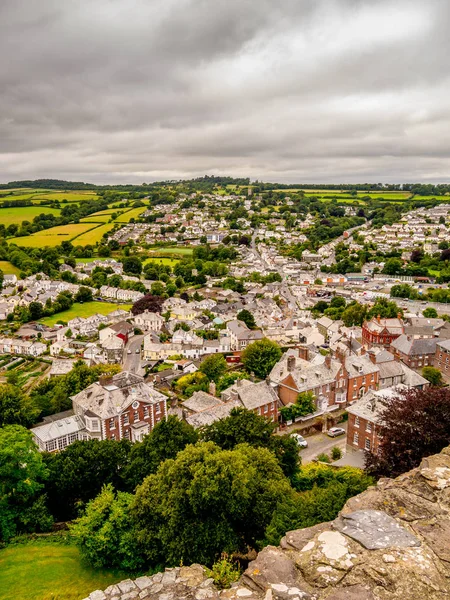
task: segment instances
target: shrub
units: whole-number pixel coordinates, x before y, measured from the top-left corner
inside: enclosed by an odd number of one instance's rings
[[[331,461],[329,456],[325,453],[321,453],[317,456],[317,460],[321,462],[330,463]]]
[[[332,460],[339,460],[342,456],[342,451],[339,447],[335,446],[334,446],[331,451],[331,456]]]
[[[238,580],[241,574],[241,570],[237,562],[231,560],[227,554],[223,553],[220,559],[213,564],[212,569],[208,569],[207,573],[209,577],[213,578],[215,584],[221,589],[225,589],[231,587],[232,583]]]

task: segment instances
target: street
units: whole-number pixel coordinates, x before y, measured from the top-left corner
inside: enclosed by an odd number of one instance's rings
[[[129,339],[124,351],[123,367],[123,371],[128,371],[134,373],[138,375],[143,375],[144,371],[141,366],[141,352],[137,353],[136,354],[136,350],[141,348],[142,341],[144,336],[142,335],[135,335]],[[131,349],[131,353],[127,352]]]
[[[330,454],[332,448],[336,446],[344,451],[346,444],[346,434],[332,439],[323,433],[318,433],[304,438],[308,441],[308,447],[300,450],[300,455],[303,464],[310,462],[314,459],[321,453]],[[339,423],[339,427],[347,430],[347,422]]]

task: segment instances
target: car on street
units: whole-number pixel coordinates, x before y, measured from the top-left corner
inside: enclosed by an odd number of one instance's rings
[[[137,348],[135,352],[137,354],[141,353],[140,352],[140,348]]]
[[[132,353],[131,349],[128,349],[127,354],[131,354]]]
[[[332,427],[326,432],[329,437],[337,437],[346,433],[345,429],[338,427]]]
[[[306,439],[301,435],[297,433],[293,433],[289,436],[296,440],[298,446],[302,447],[300,448],[304,448],[308,447],[308,444]]]

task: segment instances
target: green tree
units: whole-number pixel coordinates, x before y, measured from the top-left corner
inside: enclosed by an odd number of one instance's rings
[[[75,301],[78,302],[88,302],[93,300],[92,290],[89,288],[85,286],[80,286],[76,295],[75,296]]]
[[[142,442],[135,443],[132,447],[129,459],[129,464],[125,473],[129,488],[133,489],[145,479],[149,475],[156,472],[160,464],[166,459],[173,458],[189,444],[195,444],[198,439],[198,434],[192,426],[172,415],[165,420],[159,422],[150,433],[149,435],[145,436]]]
[[[266,338],[264,338],[249,345],[242,353],[241,360],[248,373],[253,373],[258,377],[262,379],[268,375],[274,366],[280,359],[282,354],[281,349],[277,343]]]
[[[341,314],[341,318],[345,325],[345,326],[350,327],[356,325],[360,327],[366,318],[367,311],[367,307],[357,302],[352,302],[354,303],[349,304]]]
[[[401,259],[393,257],[386,260],[385,264],[382,271],[383,274],[392,275],[397,275],[403,273],[403,263]]]
[[[225,373],[227,369],[227,364],[225,359],[222,354],[212,354],[204,359],[200,365],[199,370],[207,376],[209,380],[217,382]]]
[[[138,528],[137,536],[149,564],[164,563],[168,565],[197,562],[210,565],[224,552],[229,553],[256,547],[281,497],[293,494],[290,486],[272,453],[266,449],[241,445],[232,450],[223,450],[210,441],[185,448],[174,460],[164,461],[155,475],[149,475],[137,489],[132,509]]]
[[[136,256],[130,256],[122,259],[123,268],[124,272],[131,275],[137,275],[139,276],[142,271],[142,263],[140,259]]]
[[[144,560],[137,543],[133,520],[130,513],[130,507],[133,501],[133,495],[122,492],[115,492],[112,485],[108,484],[103,487],[99,495],[87,505],[85,512],[69,529],[79,548],[82,555],[96,568],[107,567],[125,569],[133,571],[141,569],[144,565]]]
[[[78,516],[80,510],[101,491],[103,485],[110,483],[117,489],[126,489],[125,470],[128,464],[131,445],[127,440],[118,441],[108,440],[90,440],[75,442],[59,453],[45,454],[44,458],[49,474],[46,490],[50,510],[58,520],[66,521]]]
[[[48,515],[42,495],[43,482],[48,474],[42,459],[42,455],[33,441],[32,434],[23,427],[15,425],[0,428],[0,540],[6,541],[17,533],[29,531],[41,531],[49,529],[52,523],[52,518]]]
[[[15,425],[31,426],[36,420],[39,412],[28,396],[24,394],[20,388],[9,383],[0,386],[0,427],[7,425]]]
[[[42,303],[35,301],[29,304],[28,308],[30,316],[30,320],[34,320],[32,321],[38,320],[43,316],[44,312]]]
[[[443,381],[442,374],[440,370],[434,367],[430,366],[425,366],[422,370],[422,374],[424,378],[428,380],[432,385],[438,387],[443,385]]]
[[[298,412],[298,416],[304,416],[315,412],[316,408],[316,399],[314,394],[310,391],[307,392],[299,393],[296,400],[296,405]]]
[[[422,313],[425,318],[437,318],[438,316],[438,314],[435,308],[429,307],[428,307]]]
[[[256,327],[256,323],[254,317],[252,313],[246,309],[242,309],[237,315],[237,319],[245,323],[249,329],[255,329]]]

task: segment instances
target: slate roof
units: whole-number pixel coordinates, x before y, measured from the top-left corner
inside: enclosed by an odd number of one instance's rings
[[[435,354],[437,339],[435,338],[424,338],[415,339],[406,335],[401,335],[391,343],[391,346],[402,353],[409,356],[413,356],[429,354]]]

